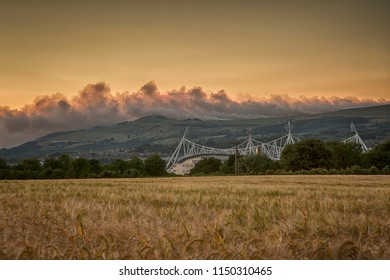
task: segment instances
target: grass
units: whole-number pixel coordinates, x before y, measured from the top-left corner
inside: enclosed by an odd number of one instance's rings
[[[390,259],[390,176],[248,176],[244,177],[197,177],[138,179],[14,181],[0,181],[0,259]]]

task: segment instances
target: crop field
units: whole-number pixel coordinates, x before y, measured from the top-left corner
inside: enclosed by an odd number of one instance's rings
[[[14,181],[0,181],[0,259],[390,259],[390,176],[297,176],[198,177],[125,179]]]

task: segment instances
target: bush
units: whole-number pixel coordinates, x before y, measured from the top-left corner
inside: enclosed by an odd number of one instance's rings
[[[390,175],[390,169],[388,165],[386,166],[382,169],[382,174],[389,175]]]
[[[382,172],[375,167],[376,166],[371,166],[370,169],[367,170],[367,173],[371,175],[377,175],[381,173]]]
[[[365,173],[365,170],[360,166],[355,165],[353,166],[352,167],[347,169],[346,173],[349,174],[361,175]]]
[[[124,174],[124,177],[131,178],[141,177],[140,176],[140,171],[136,169],[131,169],[127,170]]]

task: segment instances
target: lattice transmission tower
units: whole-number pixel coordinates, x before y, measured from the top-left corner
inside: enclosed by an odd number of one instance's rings
[[[367,152],[369,150],[363,141],[360,137],[355,126],[353,122],[350,123],[351,131],[352,132],[354,132],[354,135],[346,139],[342,140],[343,143],[355,143],[361,146],[363,152]]]

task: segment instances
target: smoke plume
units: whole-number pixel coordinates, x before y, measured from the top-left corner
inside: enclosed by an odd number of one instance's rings
[[[76,95],[70,98],[59,93],[38,97],[30,104],[25,105],[22,109],[14,109],[0,106],[0,147],[11,147],[56,131],[80,129],[105,124],[111,124],[127,120],[132,120],[146,115],[157,114],[180,119],[188,118],[215,119],[251,118],[281,116],[286,116],[304,113],[317,113],[349,108],[388,104],[390,100],[349,97],[308,97],[302,96],[297,98],[286,95],[271,95],[270,97],[257,100],[251,99],[244,101],[235,101],[223,90],[213,93],[206,93],[200,86],[189,89],[183,87],[178,90],[174,90],[163,93],[159,91],[155,83],[151,81],[135,92],[112,93],[109,86],[104,82],[89,84]]]

